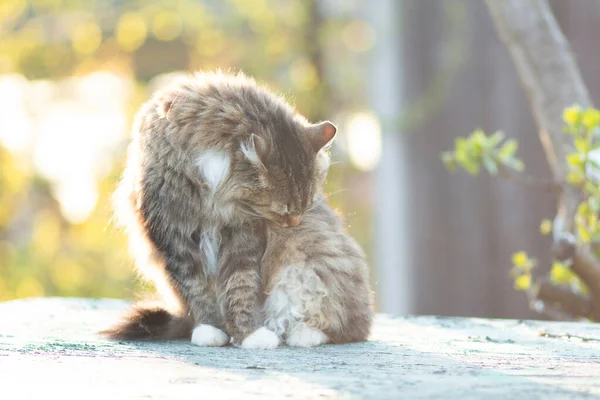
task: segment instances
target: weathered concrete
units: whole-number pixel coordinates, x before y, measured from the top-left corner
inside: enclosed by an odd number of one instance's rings
[[[49,398],[72,399],[152,399],[369,398],[373,399],[406,398],[430,399],[437,398],[469,399],[492,398],[531,399],[600,398],[600,324],[555,323],[527,321],[424,317],[393,318],[379,315],[371,340],[366,343],[305,349],[282,348],[263,351],[232,348],[199,348],[184,342],[134,344],[109,342],[94,333],[115,321],[128,303],[113,300],[57,299],[32,299],[0,303],[0,398],[8,400]]]

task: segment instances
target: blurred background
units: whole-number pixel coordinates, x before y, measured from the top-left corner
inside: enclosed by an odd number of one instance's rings
[[[335,163],[331,168],[327,186],[330,203],[344,215],[349,231],[361,244],[369,256],[379,312],[522,318],[540,317],[529,310],[525,294],[515,291],[510,274],[512,252],[524,250],[548,265],[550,238],[539,235],[539,221],[554,216],[554,199],[546,193],[524,189],[509,182],[446,172],[439,153],[452,147],[455,139],[480,127],[489,132],[501,129],[520,141],[518,156],[525,161],[528,173],[545,179],[550,177],[524,91],[520,86],[510,59],[498,38],[483,2],[476,0],[146,0],[0,0],[0,300],[37,296],[63,296],[132,298],[143,285],[135,278],[123,235],[112,225],[110,198],[123,167],[129,129],[136,109],[173,73],[210,69],[241,70],[285,96],[310,120],[332,119],[340,129],[332,153]],[[571,45],[596,105],[600,100],[600,63],[595,26],[600,17],[600,3],[594,0],[552,1],[554,12]]]

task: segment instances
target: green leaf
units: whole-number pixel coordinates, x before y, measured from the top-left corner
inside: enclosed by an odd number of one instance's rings
[[[582,172],[580,171],[570,171],[567,176],[566,178],[567,182],[573,185],[577,185],[581,184],[584,180],[584,176]]]
[[[589,197],[588,199],[588,203],[590,210],[594,213],[599,213],[600,211],[600,199],[597,197]]]
[[[501,131],[496,131],[496,132],[489,136],[487,140],[487,147],[490,148],[494,148],[504,140],[505,136],[505,134]]]
[[[468,145],[466,138],[462,137],[457,137],[455,140],[455,148],[457,152],[460,150],[464,151],[467,149]]]
[[[491,157],[486,154],[482,157],[483,164],[487,170],[489,174],[493,176],[497,175],[498,171],[498,168],[495,162]]]
[[[469,173],[473,175],[477,175],[479,170],[479,166],[477,162],[475,162],[471,156],[465,151],[456,151],[455,156],[455,161],[461,166]]]
[[[467,163],[463,165],[463,166],[469,174],[474,175],[478,175],[479,171],[479,165],[474,163]]]
[[[487,142],[487,138],[485,133],[482,129],[478,128],[471,135],[470,139],[471,143],[475,145],[476,144],[480,145],[482,148]]]
[[[524,169],[524,163],[520,160],[513,158],[508,158],[503,161],[504,165],[513,169],[517,171],[522,172]]]
[[[449,171],[454,172],[456,169],[456,162],[454,158],[454,156],[452,152],[446,151],[441,154],[441,158],[445,166]]]
[[[504,161],[504,160],[514,156],[517,150],[518,146],[518,142],[514,139],[508,139],[503,145],[500,149],[498,153],[498,157],[499,159]]]
[[[562,127],[563,132],[567,134],[574,135],[578,133],[578,130],[575,128],[571,126],[566,125]]]
[[[585,185],[585,192],[591,197],[597,197],[599,193],[598,192],[598,188],[594,183],[594,182],[590,180],[586,180]]]
[[[585,138],[581,138],[579,137],[574,140],[575,147],[578,151],[582,153],[586,153],[590,150],[591,146],[591,144],[589,140]]]

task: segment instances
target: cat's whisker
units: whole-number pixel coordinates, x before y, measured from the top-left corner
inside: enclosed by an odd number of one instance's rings
[[[325,195],[321,198],[313,203],[305,212],[308,212],[313,210],[322,203],[330,197],[334,195],[348,190],[349,189],[345,188],[327,194]]]
[[[324,195],[324,199],[328,199],[332,196],[346,191],[349,189],[345,188],[344,189],[340,189],[338,190]]]
[[[347,164],[347,162],[343,161],[332,161],[334,162],[329,162],[329,166],[331,166],[341,164]]]

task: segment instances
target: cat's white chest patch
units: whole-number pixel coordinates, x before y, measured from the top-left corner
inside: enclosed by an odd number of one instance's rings
[[[217,230],[213,228],[209,228],[202,231],[200,242],[200,247],[205,257],[205,267],[206,273],[212,275],[216,274],[218,267],[218,263],[220,243],[221,239],[219,234]]]
[[[231,161],[229,156],[223,152],[215,150],[208,150],[201,153],[196,160],[196,164],[207,183],[212,193],[214,194],[218,187],[226,178],[229,173],[230,165]]]
[[[231,161],[229,156],[225,152],[214,150],[206,150],[199,155],[196,160],[196,165],[208,186],[211,194],[205,198],[207,210],[212,209],[213,214],[224,206],[216,204],[213,196],[219,187],[225,180],[229,174]],[[219,261],[219,253],[221,238],[218,229],[210,227],[202,231],[200,239],[200,247],[205,259],[205,272],[211,276],[217,273]]]

